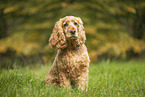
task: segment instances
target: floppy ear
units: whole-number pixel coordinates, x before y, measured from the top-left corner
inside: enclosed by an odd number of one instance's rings
[[[67,47],[67,44],[64,33],[63,34],[62,23],[63,20],[61,18],[57,23],[56,21],[55,28],[54,26],[53,32],[50,37],[49,42],[49,43],[53,48],[58,49],[63,49]]]
[[[76,39],[75,46],[78,47],[83,44],[85,43],[86,38],[85,33],[85,29],[84,29],[82,20],[78,17],[77,16],[78,27],[79,25],[78,30],[78,39]]]

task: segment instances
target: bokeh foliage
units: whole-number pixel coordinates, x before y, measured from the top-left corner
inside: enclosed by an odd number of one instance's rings
[[[102,0],[22,0],[4,0],[0,2],[0,60],[4,60],[6,58],[14,59],[17,58],[25,62],[31,61],[42,61],[47,62],[53,59],[56,51],[52,50],[48,45],[48,40],[49,38],[55,23],[57,21],[61,18],[67,15],[71,15],[81,17],[82,21],[83,20],[87,38],[86,45],[87,45],[91,61],[96,62],[101,59],[110,59],[114,58],[125,59],[129,58],[133,56],[140,56],[144,54],[145,50],[145,4],[144,0]]]

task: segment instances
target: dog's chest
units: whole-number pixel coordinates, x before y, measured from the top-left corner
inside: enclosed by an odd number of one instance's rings
[[[86,49],[77,49],[75,50],[67,50],[59,53],[58,57],[59,61],[63,63],[65,65],[72,67],[77,67],[79,65],[83,65],[81,64],[86,65],[89,63],[89,59],[87,51],[83,51]]]
[[[89,57],[87,51],[83,51],[86,49],[80,49],[78,50],[68,50],[64,52],[63,50],[63,52],[59,52],[57,63],[61,63],[57,65],[59,66],[57,67],[61,70],[60,71],[64,72],[66,75],[66,77],[70,77],[71,76],[73,78],[79,77],[83,72],[87,72],[86,73],[88,72],[89,62]]]

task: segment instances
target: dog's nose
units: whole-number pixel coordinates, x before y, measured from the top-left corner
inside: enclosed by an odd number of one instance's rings
[[[77,30],[73,29],[69,31],[71,32],[70,33],[73,35],[74,35],[76,31]]]

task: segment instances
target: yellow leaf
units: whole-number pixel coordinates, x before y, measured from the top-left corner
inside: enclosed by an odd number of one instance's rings
[[[4,10],[5,15],[7,13],[8,13],[12,12],[17,8],[13,6],[11,7],[9,7]]]
[[[127,7],[127,10],[132,13],[135,14],[136,14],[136,12],[135,8],[129,7]]]

